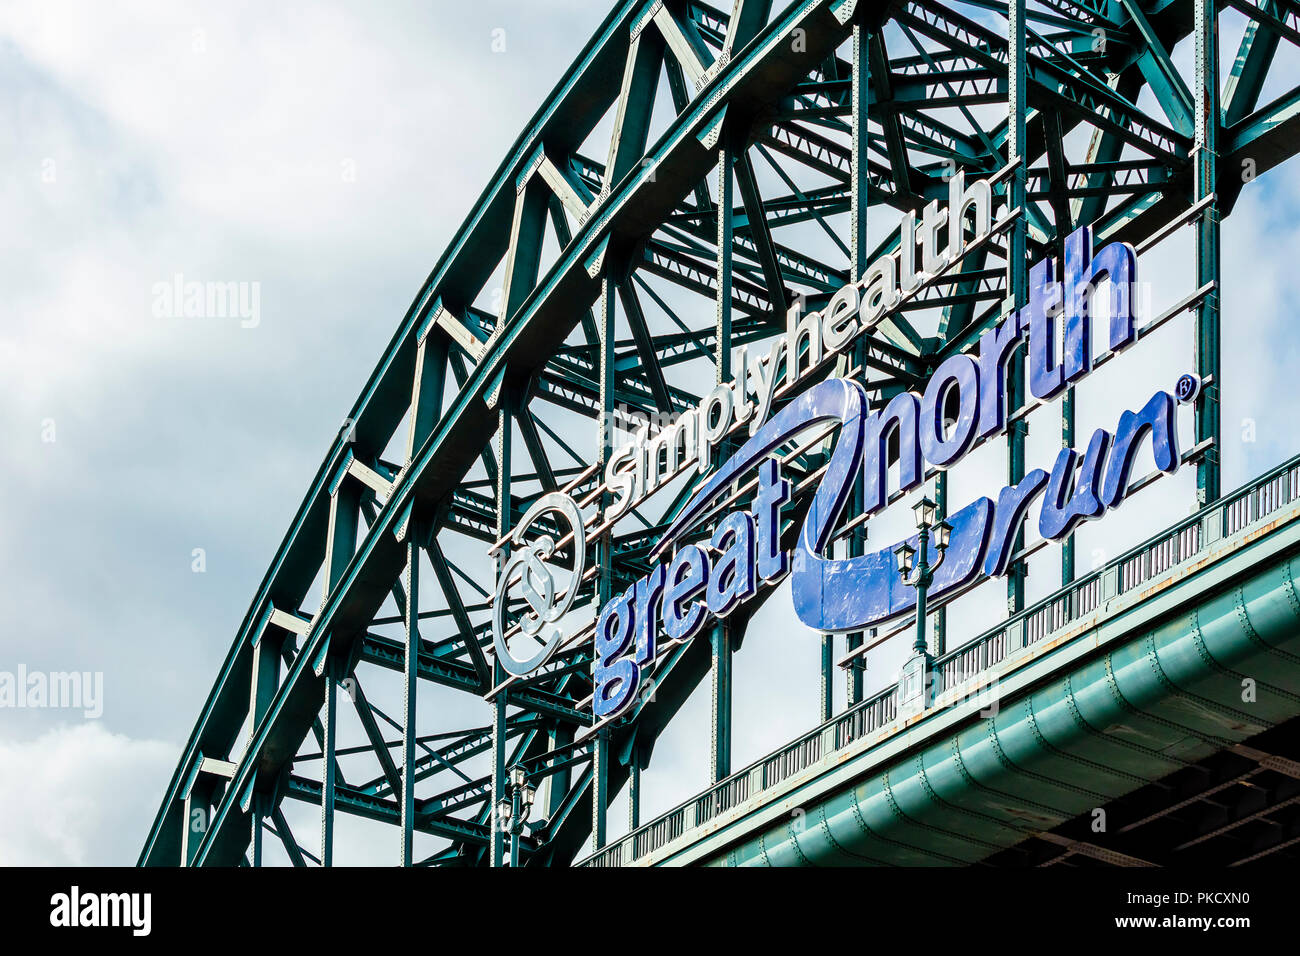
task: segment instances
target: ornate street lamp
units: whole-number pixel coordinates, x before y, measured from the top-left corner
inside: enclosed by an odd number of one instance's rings
[[[519,840],[535,799],[535,788],[529,785],[527,774],[522,766],[516,765],[510,769],[507,785],[509,796],[501,798],[496,809],[501,828],[510,834],[510,867],[516,867],[519,863]]]
[[[931,681],[932,659],[928,652],[926,637],[926,607],[927,591],[933,581],[935,571],[943,562],[952,528],[945,519],[936,522],[937,506],[932,500],[924,497],[913,506],[918,532],[918,548],[904,542],[894,549],[900,575],[905,583],[916,589],[916,633],[912,655],[904,666],[900,678],[900,706],[910,709],[919,706],[923,711],[931,702]],[[933,540],[934,558],[930,557],[930,545]]]

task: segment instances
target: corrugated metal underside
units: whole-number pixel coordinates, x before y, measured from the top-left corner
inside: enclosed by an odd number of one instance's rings
[[[996,713],[866,774],[835,792],[814,798],[815,783],[784,802],[779,822],[699,861],[714,865],[955,865],[973,863],[1162,778],[1300,714],[1300,606],[1296,578],[1298,559],[1291,555],[1256,567],[1217,593],[1189,601],[1183,611],[1005,705]]]

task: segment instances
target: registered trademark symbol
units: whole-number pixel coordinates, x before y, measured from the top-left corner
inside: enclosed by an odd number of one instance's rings
[[[1175,387],[1175,393],[1179,402],[1185,404],[1193,402],[1198,396],[1201,386],[1201,379],[1190,372],[1179,377]]]

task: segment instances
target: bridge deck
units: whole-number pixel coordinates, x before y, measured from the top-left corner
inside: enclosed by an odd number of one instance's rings
[[[1300,715],[1300,563],[1300,460],[1298,456],[937,660],[936,704],[921,714],[898,714],[895,684],[581,861],[584,866],[716,864],[954,864],[975,862],[1050,829]]]

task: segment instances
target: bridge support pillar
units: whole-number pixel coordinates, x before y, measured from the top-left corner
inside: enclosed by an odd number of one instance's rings
[[[1027,195],[1026,134],[1027,42],[1026,0],[1010,0],[1008,7],[1008,160],[1017,163],[1008,183],[1008,206],[1023,212],[1015,218],[1008,235],[1008,304],[1013,311],[1022,308],[1027,302],[1027,216],[1025,212]],[[1008,427],[1008,484],[1014,486],[1024,478],[1026,422],[1021,418]],[[1008,363],[1006,413],[1009,417],[1022,406],[1024,398],[1024,351],[1018,349]],[[1008,575],[1008,613],[1015,613],[1024,607],[1025,560],[1019,559],[1011,565]],[[1022,529],[1017,532],[1012,554],[1023,550],[1024,536]]]
[[[566,768],[551,773],[547,780],[546,816],[549,821],[561,810],[569,791],[571,776],[570,771]],[[571,745],[573,740],[573,732],[571,726],[557,721],[549,732],[549,748],[552,752],[564,749]]]
[[[491,776],[491,825],[489,840],[490,866],[500,867],[505,865],[505,821],[499,818],[497,808],[508,797],[506,789],[506,746],[508,692],[502,690],[493,701],[492,763]],[[511,485],[512,463],[512,415],[515,398],[510,389],[503,384],[498,411],[497,444],[497,533],[499,539],[506,536],[514,525],[514,514]],[[505,680],[506,672],[499,662],[494,660],[492,668],[494,686],[498,686]],[[498,554],[497,573],[499,577],[509,556],[505,548]]]
[[[272,811],[272,800],[267,794],[255,792],[252,798],[250,810],[251,843],[250,860],[252,867],[259,868],[263,866],[263,838],[265,826],[264,822],[265,818]]]
[[[853,278],[860,278],[869,266],[870,249],[867,231],[869,207],[869,138],[870,56],[871,34],[861,23],[855,22],[852,29],[852,63],[851,102],[852,155],[850,211]],[[854,657],[846,677],[846,705],[850,707],[862,701],[864,657]],[[859,526],[852,531],[848,543],[850,558],[865,554],[865,527]],[[861,341],[853,346],[853,363],[858,369],[863,370],[867,351],[867,342]],[[862,506],[862,487],[855,481],[850,504],[853,514],[859,513]],[[851,652],[863,645],[863,631],[846,634],[846,649]],[[822,720],[828,720],[833,715],[833,704],[828,685]]]
[[[834,645],[833,634],[823,634],[821,641],[821,670],[819,715],[822,722],[829,720],[833,714]]]
[[[317,673],[323,674],[325,686],[322,714],[322,774],[320,836],[320,857],[322,866],[332,866],[335,805],[335,786],[338,775],[336,758],[337,736],[338,684],[345,675],[345,667],[327,635],[315,662]],[[336,474],[332,488],[324,564],[325,574],[323,602],[327,600],[339,583],[355,551],[360,513],[361,487],[359,481],[348,473],[346,459]]]
[[[647,754],[645,748],[639,745],[634,745],[630,756],[628,785],[629,791],[629,832],[636,830],[640,825],[640,808],[642,784],[642,772],[645,768]]]
[[[592,790],[593,802],[592,835],[593,853],[601,850],[607,843],[607,812],[609,797],[609,762],[610,756],[609,735],[607,730],[602,730],[597,733],[593,746],[592,769]]]
[[[733,171],[737,153],[745,148],[743,141],[736,143],[736,131],[723,127],[718,152],[717,230],[717,273],[715,370],[718,385],[727,382],[731,376],[733,261],[733,220],[734,194]],[[712,626],[710,632],[712,700],[710,777],[715,782],[731,774],[731,704],[732,646],[729,622],[721,621]]]
[[[326,661],[325,696],[322,721],[323,725],[321,804],[320,858],[322,867],[332,866],[335,813],[335,788],[337,776],[336,758],[337,742],[338,678],[331,661]]]
[[[402,755],[400,806],[401,830],[400,865],[407,867],[413,865],[413,828],[415,812],[414,781],[414,769],[417,733],[416,726],[416,711],[418,684],[418,660],[420,641],[418,622],[419,592],[419,553],[418,537],[413,519],[407,531],[407,566],[405,578],[406,601],[405,612],[404,705],[403,714]]]
[[[712,688],[712,724],[711,781],[716,782],[730,775],[731,767],[732,683],[732,652],[729,625],[724,622],[713,626],[710,635],[712,658],[711,676]]]
[[[600,342],[598,370],[601,410],[598,439],[598,461],[602,469],[613,453],[613,420],[615,387],[616,303],[617,287],[622,265],[607,258],[604,263],[600,296],[600,313],[598,319]],[[610,743],[608,730],[600,730],[593,743],[592,782],[592,834],[593,852],[603,848],[607,839],[607,814],[609,798],[609,775]],[[598,606],[611,599],[614,594],[612,529],[608,529],[596,542],[597,590]],[[601,501],[602,512],[610,506],[610,500],[607,493]]]
[[[1203,385],[1195,405],[1195,437],[1198,444],[1209,443],[1197,465],[1197,502],[1202,505],[1216,501],[1220,495],[1220,296],[1219,206],[1217,200],[1211,200],[1198,219],[1196,227],[1196,264],[1198,288],[1213,284],[1196,308],[1196,368]],[[1216,194],[1220,113],[1217,6],[1214,0],[1194,0],[1195,70],[1194,102],[1198,104],[1195,117],[1194,164],[1194,199],[1200,201]]]

